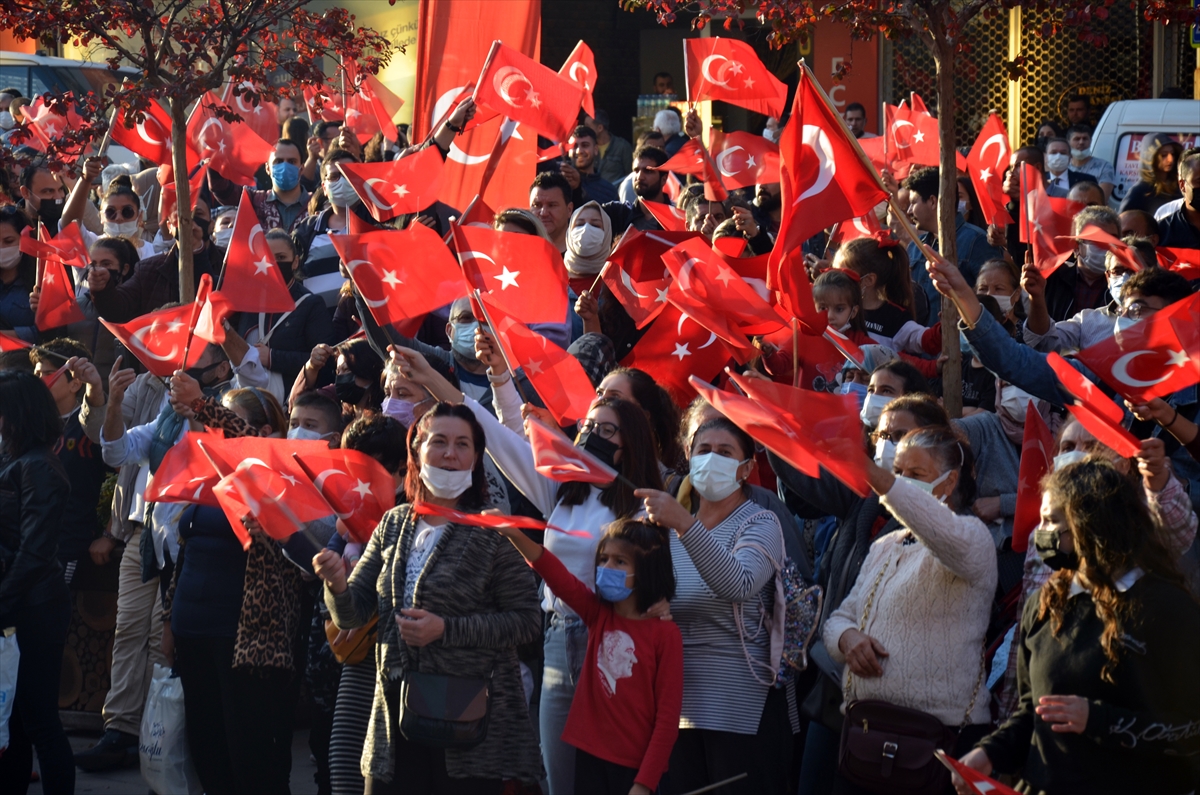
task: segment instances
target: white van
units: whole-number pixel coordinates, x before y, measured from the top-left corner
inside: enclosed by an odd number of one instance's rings
[[[1113,164],[1116,175],[1116,183],[1113,193],[1114,205],[1123,199],[1128,189],[1139,180],[1141,141],[1148,135],[1166,132],[1186,148],[1200,145],[1200,100],[1172,99],[1140,99],[1114,102],[1107,107],[1095,129],[1092,139],[1092,155]]]

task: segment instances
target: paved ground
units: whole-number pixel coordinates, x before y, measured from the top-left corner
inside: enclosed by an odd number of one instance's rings
[[[76,768],[76,794],[81,795],[88,793],[103,793],[107,795],[147,795],[150,791],[136,767],[105,773],[88,773]],[[290,784],[292,795],[316,795],[316,786],[313,780],[314,766],[311,761],[307,742],[308,734],[306,729],[294,734],[292,755],[293,763]],[[99,739],[99,734],[75,732],[70,735],[73,750],[85,750]],[[42,795],[41,783],[34,783],[29,790],[29,795]]]

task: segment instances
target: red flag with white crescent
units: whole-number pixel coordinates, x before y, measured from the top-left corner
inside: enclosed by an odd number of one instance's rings
[[[730,348],[714,333],[686,315],[673,305],[664,308],[644,335],[620,362],[622,366],[635,368],[654,374],[655,381],[667,389],[675,403],[680,406],[687,406],[695,395],[687,380],[693,374],[705,380],[715,377],[732,359]]]
[[[726,187],[731,189],[752,187],[756,185],[779,182],[780,178],[779,146],[760,135],[747,132],[722,133],[716,130],[710,130],[709,153]]]
[[[750,44],[736,39],[721,37],[705,38],[684,38],[685,74],[689,101],[721,100],[777,119],[781,118],[786,108],[787,86],[768,70]]]
[[[121,110],[111,124],[112,141],[129,149],[145,159],[160,165],[171,162],[172,122],[168,112],[152,100],[143,112],[142,121],[137,121],[135,115]]]
[[[1011,148],[1005,126],[997,115],[991,113],[988,119],[967,156],[967,170],[979,199],[980,208],[986,221],[990,224],[1008,224],[1013,222],[1006,209],[1008,197],[1003,190],[1003,179],[1010,162]]]
[[[249,193],[242,191],[231,240],[226,253],[223,279],[220,288],[232,308],[239,311],[259,313],[281,313],[293,310],[296,304],[287,287],[250,200]]]
[[[37,310],[35,314],[35,324],[39,330],[45,331],[72,323],[81,322],[86,319],[76,300],[74,286],[61,260],[57,258],[45,260],[44,269],[41,277]]]
[[[530,417],[525,423],[535,462],[535,469],[545,477],[558,482],[581,482],[606,485],[617,479],[618,473],[585,449],[572,443],[559,430],[547,427],[534,417]]]
[[[565,141],[574,129],[585,91],[574,82],[558,74],[521,52],[497,40],[493,45],[477,81],[474,97],[477,104],[515,121],[527,123],[529,127],[554,140]]]
[[[260,94],[261,88],[250,82],[243,82],[240,86],[241,94],[235,95],[233,81],[228,81],[221,99],[225,105],[240,116],[245,124],[256,134],[265,141],[273,144],[280,136],[281,129],[278,120],[278,104],[263,99]]]
[[[63,101],[52,109],[42,96],[36,97],[32,103],[22,106],[20,110],[26,126],[32,135],[23,143],[41,151],[46,151],[47,147],[67,132],[78,128],[85,120],[75,111],[74,94],[69,91],[64,94]],[[81,147],[76,146],[67,153],[76,155],[80,154]]]
[[[266,141],[243,122],[230,122],[220,116],[216,111],[221,110],[232,112],[209,91],[196,104],[188,121],[186,137],[189,147],[202,157],[210,159],[210,166],[223,176],[239,185],[254,186],[256,170],[265,164],[274,151],[274,144]]]
[[[540,55],[541,0],[421,0],[417,50],[417,69],[412,141],[423,141],[448,114],[455,101],[474,86],[493,41],[497,39],[537,61]],[[528,206],[529,189],[536,169],[536,132],[523,122],[508,121],[498,116],[456,136],[449,150],[440,200],[454,208],[464,208],[477,193],[492,207]],[[505,151],[485,189],[480,188],[493,149],[502,135]]]
[[[296,464],[317,490],[349,531],[350,541],[366,544],[385,512],[395,506],[395,484],[392,475],[374,458],[358,450],[346,449],[326,449],[292,455]]]
[[[392,161],[377,163],[339,163],[338,168],[351,183],[367,209],[377,221],[386,221],[402,214],[419,212],[435,203],[440,192],[444,161],[436,146],[429,146],[414,154]]]
[[[1057,353],[1053,352],[1048,355],[1047,360],[1063,387],[1074,398],[1074,403],[1067,406],[1067,410],[1099,441],[1125,458],[1131,458],[1139,452],[1141,443],[1122,424],[1124,417],[1124,410],[1104,394],[1090,381]]]
[[[679,209],[672,204],[650,201],[639,199],[643,207],[657,221],[664,231],[675,232],[686,232],[686,217],[684,211]]]
[[[178,369],[186,369],[196,364],[204,353],[205,345],[194,345],[187,349],[190,324],[193,316],[193,305],[189,304],[142,315],[122,325],[101,319],[99,320],[154,376],[169,377]],[[182,362],[185,349],[188,350],[188,362]]]
[[[384,86],[375,76],[368,73],[360,74],[356,61],[347,58],[344,62],[346,84],[349,91],[345,99],[344,119],[345,125],[354,131],[360,143],[364,144],[380,131],[386,140],[398,141],[398,131],[391,118],[404,102]]]
[[[589,117],[594,117],[595,113],[593,94],[596,85],[597,75],[593,52],[584,41],[580,40],[575,47],[559,71],[560,75],[573,82],[584,91],[582,103],[582,107]]]
[[[469,290],[477,289],[490,294],[490,298],[504,310],[526,323],[563,323],[567,316],[567,273],[560,254],[552,244],[540,237],[477,227],[455,225],[454,230],[455,249]]]
[[[1013,523],[1012,550],[1024,553],[1028,547],[1029,536],[1040,521],[1041,493],[1040,483],[1043,477],[1051,471],[1055,448],[1054,436],[1031,399],[1026,414],[1019,468],[1019,479]]]

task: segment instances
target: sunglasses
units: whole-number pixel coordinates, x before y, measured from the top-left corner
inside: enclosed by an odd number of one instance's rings
[[[105,208],[104,213],[106,220],[112,221],[123,220],[127,221],[136,217],[138,213],[137,209],[130,205],[124,205],[120,207],[110,206]]]

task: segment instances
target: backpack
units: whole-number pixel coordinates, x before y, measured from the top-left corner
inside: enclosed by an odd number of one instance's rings
[[[734,604],[733,609],[742,647],[753,676],[761,684],[781,689],[798,673],[807,669],[808,653],[820,619],[824,593],[821,587],[806,581],[791,558],[785,555],[781,566],[777,567],[774,576],[774,599],[769,611],[770,660],[776,661],[774,666],[765,666],[752,658],[746,646],[747,635],[743,621],[743,604]],[[734,545],[735,550],[740,546],[755,547],[769,559],[770,555],[761,545],[751,541],[740,542],[740,529]],[[764,628],[761,621],[749,637],[755,641]],[[765,669],[771,674],[769,680],[760,676],[758,669]]]

